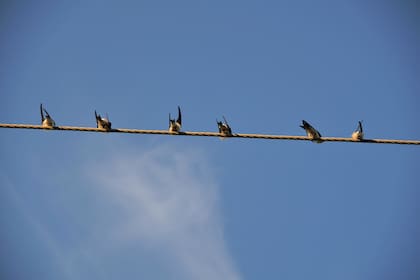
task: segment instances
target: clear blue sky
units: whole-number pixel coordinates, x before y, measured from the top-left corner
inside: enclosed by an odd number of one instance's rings
[[[420,279],[419,171],[420,149],[416,146],[300,142],[162,136],[0,129],[0,279],[312,279],[378,279]],[[108,113],[114,128],[166,129],[168,112],[175,114],[177,105],[182,106],[185,131],[217,131],[215,119],[225,115],[234,132],[305,135],[299,125],[302,119],[309,121],[325,136],[349,137],[359,121],[364,120],[366,138],[420,139],[420,20],[420,8],[415,1],[217,1],[3,1],[0,5],[0,122],[39,124],[39,103],[43,103],[59,125],[95,126],[94,111]]]

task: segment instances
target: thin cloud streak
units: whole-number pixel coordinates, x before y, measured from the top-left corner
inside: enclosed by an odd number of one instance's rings
[[[192,152],[175,152],[169,147],[161,147],[144,153],[117,155],[109,162],[88,167],[89,173],[98,192],[102,192],[107,200],[114,205],[118,212],[118,219],[109,236],[113,244],[124,246],[128,244],[138,243],[165,254],[165,259],[169,259],[183,275],[183,279],[241,279],[228,252],[223,235],[223,228],[220,211],[218,187],[214,180],[209,168],[203,162],[203,157]]]
[[[16,187],[5,174],[0,173],[0,184],[2,187],[2,194],[3,198],[8,200],[9,208],[12,204],[14,208],[8,209],[14,216],[14,219],[18,226],[25,227],[30,230],[31,238],[34,243],[36,241],[41,243],[37,248],[38,254],[42,253],[44,258],[49,258],[54,267],[44,273],[46,274],[41,276],[47,279],[52,279],[58,276],[62,279],[74,279],[72,273],[67,264],[65,254],[62,249],[43,223],[33,212],[31,208],[27,206],[27,202],[22,197],[16,189]],[[34,275],[25,263],[21,263],[20,270],[22,270],[18,272],[8,268],[1,272],[0,275],[13,278],[17,277],[18,273]],[[31,260],[32,254],[30,251],[28,259],[24,259],[24,261]],[[3,226],[8,227],[5,223]],[[5,241],[1,240],[0,244]],[[10,261],[8,257],[6,261]],[[14,266],[10,264],[10,268]],[[2,218],[0,220],[3,224]]]

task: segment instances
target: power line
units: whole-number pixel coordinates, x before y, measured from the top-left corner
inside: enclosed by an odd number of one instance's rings
[[[311,141],[313,140],[305,136],[281,135],[253,134],[247,134],[237,133],[230,135],[226,135],[216,132],[170,132],[166,130],[152,130],[130,129],[112,129],[108,131],[103,129],[88,127],[61,126],[53,127],[45,127],[40,125],[18,124],[10,124],[0,123],[0,128],[29,129],[51,130],[64,131],[98,132],[103,133],[120,133],[143,134],[150,134],[184,136],[218,137],[231,138],[247,138],[258,139],[281,140],[292,140]],[[371,139],[355,140],[351,138],[335,137],[323,137],[320,139],[324,142],[344,142],[363,143],[386,144],[420,145],[420,140],[406,140],[384,139]]]

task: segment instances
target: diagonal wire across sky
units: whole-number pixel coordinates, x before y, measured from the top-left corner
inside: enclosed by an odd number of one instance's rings
[[[261,134],[250,134],[236,133],[229,135],[216,132],[198,132],[194,131],[176,132],[172,132],[165,130],[153,130],[131,129],[122,128],[116,129],[106,130],[98,128],[88,127],[64,126],[46,127],[41,125],[19,124],[12,124],[0,123],[0,128],[29,129],[55,130],[62,131],[98,132],[105,133],[119,133],[142,134],[152,134],[167,135],[188,136],[214,137],[237,138],[259,139],[278,140],[290,140],[313,141],[313,139],[305,136],[283,135]],[[347,142],[362,143],[385,144],[416,145],[420,145],[420,140],[409,140],[387,139],[364,139],[356,140],[351,138],[339,137],[322,137],[321,142]]]

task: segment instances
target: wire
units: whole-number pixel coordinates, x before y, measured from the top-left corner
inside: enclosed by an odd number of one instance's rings
[[[116,129],[106,130],[97,128],[89,127],[60,126],[54,127],[46,127],[39,125],[17,124],[10,124],[0,123],[0,128],[30,129],[73,131],[90,132],[113,133],[151,134],[165,135],[188,136],[214,137],[235,138],[267,139],[272,140],[292,140],[311,141],[313,140],[305,136],[279,135],[255,134],[239,134],[225,135],[220,133],[214,132],[170,132],[166,130],[151,130],[129,129]],[[355,140],[351,138],[335,137],[323,137],[320,139],[324,142],[344,142],[363,143],[386,144],[420,145],[420,140],[404,140],[382,139],[371,139]]]

